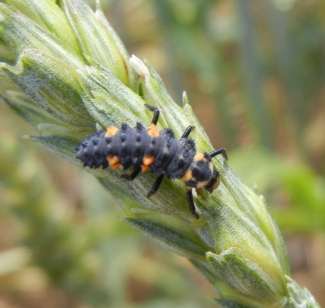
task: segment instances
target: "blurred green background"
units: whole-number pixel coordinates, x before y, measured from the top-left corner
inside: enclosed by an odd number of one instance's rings
[[[181,101],[182,91],[186,90],[194,109],[215,145],[223,145],[229,150],[230,164],[246,182],[264,195],[274,216],[285,235],[294,278],[301,284],[307,286],[321,305],[325,305],[325,90],[325,2],[321,0],[254,0],[250,1],[236,0],[113,0],[101,2],[110,21],[125,43],[130,52],[148,60],[161,74],[176,101]],[[177,256],[124,223],[113,199],[90,176],[23,137],[34,132],[4,105],[0,106],[0,307],[194,307],[214,307],[214,291],[207,281],[183,258]]]

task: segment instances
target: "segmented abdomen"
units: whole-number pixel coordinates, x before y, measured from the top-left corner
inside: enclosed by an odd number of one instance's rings
[[[152,135],[142,124],[137,123],[136,127],[132,128],[126,124],[122,124],[120,129],[112,127],[110,135],[108,131],[99,131],[88,137],[77,147],[77,158],[81,160],[85,166],[92,168],[105,168],[110,167],[114,169],[121,166],[124,169],[141,167],[143,172],[149,170],[157,174],[164,174],[171,178],[178,178],[182,177],[190,165],[196,152],[194,142],[190,139],[183,138],[179,140],[175,140],[173,132],[169,129],[164,129]]]

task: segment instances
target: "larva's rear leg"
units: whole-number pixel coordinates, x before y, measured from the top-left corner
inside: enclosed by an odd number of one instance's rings
[[[151,125],[152,124],[156,125],[157,124],[159,119],[160,113],[159,109],[156,107],[151,105],[145,104],[145,107],[149,109],[149,110],[153,112],[153,117],[151,121]]]
[[[138,166],[140,167],[136,167],[130,174],[122,174],[121,177],[127,180],[131,181],[133,180],[140,174],[141,170],[141,166]]]
[[[208,154],[209,157],[212,158],[216,156],[221,154],[227,161],[228,157],[226,150],[223,148],[218,148],[220,149],[216,149],[209,153]]]
[[[188,126],[185,130],[181,137],[182,138],[187,138],[190,134],[194,128],[194,126]]]
[[[186,196],[187,194],[187,199],[189,208],[192,214],[197,218],[199,218],[199,216],[196,210],[195,203],[194,204],[193,192],[191,188],[189,191],[188,189]]]
[[[158,176],[148,193],[147,196],[148,198],[158,191],[159,188],[164,178],[164,175],[162,174],[159,176]]]

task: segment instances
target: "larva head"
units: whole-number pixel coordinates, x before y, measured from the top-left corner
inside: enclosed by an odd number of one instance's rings
[[[182,179],[188,187],[193,188],[200,189],[198,188],[203,188],[210,192],[210,193],[218,186],[219,182],[219,173],[216,171],[211,162],[211,158],[207,154],[197,153],[194,158],[190,166],[186,172]]]

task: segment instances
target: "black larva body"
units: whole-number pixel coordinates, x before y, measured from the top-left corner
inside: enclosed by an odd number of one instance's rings
[[[164,177],[183,180],[188,188],[187,196],[192,213],[198,217],[195,207],[192,193],[193,189],[199,189],[203,188],[211,192],[217,187],[219,180],[219,173],[213,166],[211,159],[218,154],[222,154],[226,159],[226,151],[222,148],[218,149],[210,153],[197,153],[196,149],[195,142],[187,137],[194,127],[188,127],[183,134],[180,139],[176,139],[172,130],[166,129],[159,131],[156,125],[159,117],[159,110],[154,107],[146,106],[155,113],[154,114],[152,121],[148,128],[139,123],[133,128],[126,124],[122,124],[120,128],[110,127],[105,130],[98,131],[84,140],[77,148],[76,157],[83,162],[84,166],[94,168],[131,169],[131,173],[122,175],[127,179],[132,180],[141,172],[151,171],[158,176],[151,189],[148,194],[148,197],[157,191]]]
[[[81,160],[85,166],[92,168],[105,168],[109,167],[107,156],[118,156],[122,169],[126,170],[130,168],[135,169],[140,168],[143,164],[144,157],[152,156],[155,160],[150,166],[150,171],[158,175],[163,174],[172,179],[181,178],[192,163],[194,155],[196,154],[195,145],[192,139],[183,138],[176,140],[173,133],[170,129],[163,129],[157,137],[149,136],[147,130],[142,124],[138,123],[134,129],[126,124],[122,124],[121,127],[114,136],[106,136],[106,132],[103,130],[95,133],[84,140],[77,149],[77,158]]]

